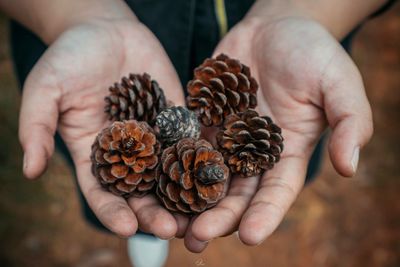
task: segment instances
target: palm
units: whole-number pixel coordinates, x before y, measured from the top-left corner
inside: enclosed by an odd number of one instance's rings
[[[154,233],[162,237],[169,237],[175,234],[177,226],[174,217],[159,206],[156,200],[150,196],[140,199],[130,198],[128,202],[102,190],[97,182],[90,172],[90,149],[97,133],[109,123],[104,112],[104,97],[110,84],[131,72],[141,73],[146,71],[158,80],[173,101],[182,104],[183,100],[177,76],[158,42],[148,30],[142,25],[128,21],[122,21],[114,24],[104,23],[81,25],[71,29],[64,33],[46,52],[35,67],[27,80],[24,98],[41,95],[41,102],[54,106],[51,120],[58,120],[58,130],[70,151],[76,167],[79,184],[89,204],[101,221],[111,230],[122,235],[128,235],[132,234],[137,223],[142,230]]]
[[[248,244],[257,244],[274,231],[303,186],[308,162],[315,145],[328,122],[332,125],[338,123],[343,112],[342,108],[348,109],[349,103],[337,103],[345,92],[328,91],[342,82],[339,78],[357,78],[358,73],[348,56],[334,39],[317,23],[305,20],[288,18],[267,24],[252,35],[246,24],[239,24],[224,38],[216,50],[216,54],[222,52],[239,59],[250,67],[253,74],[260,84],[258,99],[258,110],[263,115],[269,115],[282,128],[285,147],[281,160],[274,169],[265,173],[263,177],[234,178],[227,196],[213,209],[201,215],[194,221],[185,241],[190,250],[197,251],[204,249],[206,245],[203,241],[226,235],[238,230],[241,240]],[[339,172],[348,176],[349,163],[342,158],[340,163],[334,162]],[[333,160],[337,157],[337,151],[334,151]],[[340,115],[338,120],[333,115]]]
[[[260,39],[257,44],[264,47],[263,52],[254,59],[254,63],[255,75],[260,82],[261,89],[258,107],[261,113],[271,115],[282,128],[285,139],[285,150],[281,158],[294,157],[309,157],[322,132],[327,124],[324,111],[324,105],[322,101],[322,82],[326,75],[330,75],[326,71],[336,67],[333,55],[346,57],[346,55],[324,30],[304,21],[302,26],[300,21],[290,20],[278,22],[265,29],[263,33],[264,39]],[[296,31],[283,31],[282,28],[289,28],[296,24]],[[319,43],[315,42],[318,37]]]

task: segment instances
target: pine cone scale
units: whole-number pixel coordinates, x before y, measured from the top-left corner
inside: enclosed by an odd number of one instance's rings
[[[161,174],[158,179],[158,184],[157,188],[164,194],[162,195],[167,195],[166,188],[168,183],[167,180],[168,179],[166,175],[165,174]]]
[[[211,79],[210,79],[209,83],[210,83],[209,85],[213,87],[211,88],[214,88],[216,92],[220,93],[224,93],[225,91],[225,89],[224,84],[220,78],[213,78]]]
[[[113,164],[111,167],[111,171],[110,171],[113,176],[119,179],[119,178],[123,178],[128,174],[129,170],[129,169],[126,165],[118,164]]]
[[[195,200],[195,196],[192,190],[181,190],[180,193],[180,199],[185,203],[189,205],[193,204]]]
[[[177,159],[176,155],[172,154],[168,154],[170,155],[166,155],[165,160],[161,161],[163,162],[163,169],[164,173],[169,173],[169,169],[170,167]]]
[[[181,176],[180,183],[183,188],[183,189],[188,190],[192,189],[194,185],[194,184],[191,178],[190,173],[191,172],[187,171]]]
[[[146,193],[152,189],[155,184],[155,183],[154,179],[153,181],[146,183],[141,183],[138,185],[137,186],[138,191],[140,191],[144,193]]]
[[[192,164],[194,156],[194,151],[193,149],[190,149],[183,151],[181,155],[178,150],[178,155],[181,156],[183,165],[183,169],[186,171],[190,171],[192,167]]]
[[[131,185],[137,185],[142,181],[142,177],[143,177],[141,174],[137,173],[130,172],[125,178],[125,183]]]
[[[186,204],[183,202],[180,202],[176,203],[176,205],[179,211],[186,213],[191,213],[191,211],[190,206]]]
[[[213,203],[217,202],[224,191],[224,183],[215,183],[209,186],[205,186],[201,184],[196,180],[195,179],[195,184],[198,191],[198,196],[209,203]]]
[[[105,168],[101,168],[99,174],[102,179],[102,182],[105,183],[114,183],[118,178],[115,176],[111,175],[111,174],[110,170]]]
[[[177,182],[179,181],[182,174],[182,172],[180,164],[178,161],[176,161],[172,163],[169,169],[169,170],[168,174],[172,181]]]
[[[180,190],[179,186],[174,183],[168,183],[166,187],[166,193],[171,201],[175,202],[175,203],[179,202],[180,198]]]
[[[97,151],[99,152],[98,154],[100,155],[96,155],[96,159],[99,162],[103,160],[103,159],[107,162],[104,162],[104,164],[109,163],[111,164],[116,163],[121,161],[121,156],[120,156],[117,154],[113,154],[106,152],[101,157],[101,151]],[[98,158],[99,156],[100,158]],[[100,161],[98,160],[100,159]]]
[[[177,212],[179,210],[176,208],[176,204],[166,197],[161,197],[161,199],[165,207],[169,210]]]
[[[197,201],[191,204],[190,205],[191,213],[200,213],[207,209],[207,202],[205,200],[199,199]],[[212,207],[211,205],[210,207]]]

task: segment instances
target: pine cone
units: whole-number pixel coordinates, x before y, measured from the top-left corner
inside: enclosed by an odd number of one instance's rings
[[[156,192],[158,196],[167,209],[188,214],[192,214],[199,213],[215,205],[224,196],[229,174],[229,169],[224,163],[221,153],[214,149],[211,144],[204,140],[196,140],[192,138],[185,138],[164,150],[161,157],[162,167],[161,175],[156,178],[158,182]]]
[[[275,163],[280,160],[280,155],[283,149],[283,138],[281,134],[281,129],[267,116],[261,116],[254,110],[249,110],[244,112],[228,116],[225,121],[224,127],[217,135],[217,142],[220,150],[224,156],[226,162],[230,168],[232,174],[239,174],[243,177],[247,177],[262,174],[265,170],[272,169]]]
[[[160,152],[160,145],[155,135],[149,125],[145,122],[138,122],[134,120],[129,121],[115,122],[110,126],[104,129],[99,133],[92,147],[92,152],[91,156],[92,164],[92,173],[99,181],[103,187],[115,194],[126,198],[132,196],[141,197],[150,191],[153,187],[155,183],[155,177],[159,175],[158,160],[158,156]]]
[[[250,108],[255,108],[257,104],[256,94],[258,89],[258,85],[255,79],[251,76],[250,69],[245,65],[240,63],[238,60],[232,59],[222,53],[214,59],[207,59],[198,67],[194,70],[194,79],[190,81],[187,86],[188,93],[187,106],[198,113],[199,119],[204,126],[220,126],[228,115],[244,111]]]
[[[183,138],[190,137],[198,139],[200,135],[200,125],[196,116],[194,112],[191,111],[184,107],[179,106],[177,107],[173,107],[167,108],[160,112],[156,118],[156,125],[158,129],[159,135],[159,139],[166,145],[170,145],[178,141]]]
[[[130,74],[129,78],[124,77],[120,83],[116,83],[109,88],[110,95],[105,98],[106,103],[105,112],[109,114],[109,119],[112,121],[117,121],[130,120],[134,119],[138,121],[146,121],[153,127],[155,118],[159,112],[167,106],[166,100],[163,91],[155,80],[151,80],[150,74],[144,73],[143,75],[135,74]]]

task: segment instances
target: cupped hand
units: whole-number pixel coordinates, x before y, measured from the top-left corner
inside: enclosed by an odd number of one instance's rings
[[[184,100],[180,83],[176,73],[161,45],[151,32],[132,16],[128,18],[108,19],[94,19],[74,25],[61,34],[40,59],[29,75],[24,86],[19,133],[24,152],[24,175],[29,178],[35,178],[44,172],[47,162],[54,150],[54,136],[56,129],[60,133],[70,152],[76,168],[77,178],[81,189],[91,208],[103,224],[118,235],[126,237],[135,233],[138,227],[142,230],[163,238],[171,238],[183,229],[187,221],[181,217],[171,214],[159,205],[155,197],[131,198],[126,200],[103,190],[91,172],[90,151],[97,133],[109,123],[103,110],[105,105],[104,98],[108,91],[109,86],[130,73],[148,73],[159,82],[169,99],[179,105],[184,105]]]
[[[185,243],[188,249],[194,252],[201,252],[206,246],[208,241],[237,231],[242,242],[249,245],[257,245],[269,236],[277,227],[303,187],[308,163],[314,147],[328,125],[333,131],[329,139],[329,154],[332,162],[338,173],[344,176],[353,176],[356,170],[360,148],[370,139],[373,130],[370,106],[366,97],[361,76],[354,63],[340,45],[323,27],[313,20],[297,17],[287,17],[266,22],[262,19],[246,19],[230,31],[217,48],[214,54],[225,53],[249,66],[255,78],[259,81],[258,106],[259,113],[270,116],[282,129],[285,147],[281,159],[272,170],[268,171],[261,177],[242,178],[234,177],[227,195],[216,207],[203,213],[192,221],[185,238]]]

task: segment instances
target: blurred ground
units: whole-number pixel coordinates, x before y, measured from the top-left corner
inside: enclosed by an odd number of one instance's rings
[[[219,239],[213,242],[204,253],[198,255],[187,252],[180,240],[171,240],[171,251],[167,266],[234,266],[238,267],[259,266],[300,266],[349,267],[366,266],[393,267],[400,266],[400,198],[399,193],[400,177],[400,90],[400,3],[385,15],[367,23],[354,41],[353,56],[363,74],[374,113],[375,133],[371,143],[363,150],[358,173],[355,179],[339,178],[326,158],[320,179],[305,189],[276,233],[260,246],[251,248],[242,245],[235,236]],[[17,121],[20,98],[12,71],[7,40],[6,19],[0,16],[0,266],[43,266],[76,266],[80,267],[129,266],[124,241],[110,235],[99,233],[91,228],[82,220],[71,174],[60,155],[55,155],[46,174],[36,182],[24,181],[21,172],[22,153],[17,140]]]

